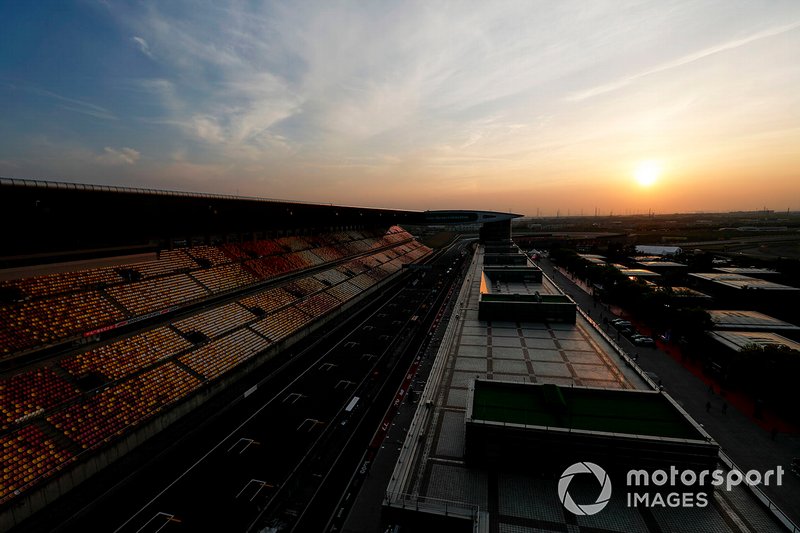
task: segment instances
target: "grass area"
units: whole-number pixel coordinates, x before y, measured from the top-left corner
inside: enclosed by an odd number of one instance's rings
[[[678,438],[696,439],[700,437],[692,425],[661,395],[642,392],[572,388],[553,385],[524,385],[477,382],[473,405],[473,419],[584,430]]]

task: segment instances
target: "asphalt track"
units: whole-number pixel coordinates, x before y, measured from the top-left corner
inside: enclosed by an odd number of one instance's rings
[[[186,428],[177,445],[138,466],[123,481],[110,480],[106,491],[95,489],[90,501],[77,504],[71,511],[36,517],[24,530],[149,532],[160,531],[259,531],[271,527],[295,531],[320,531],[330,522],[340,498],[396,395],[417,352],[425,344],[426,334],[460,269],[446,270],[461,258],[462,242],[443,251],[432,262],[433,270],[407,274],[397,288],[364,306],[363,316],[355,316],[342,329],[296,355],[295,371],[277,372],[259,381],[235,399],[235,406],[199,423],[199,429]]]

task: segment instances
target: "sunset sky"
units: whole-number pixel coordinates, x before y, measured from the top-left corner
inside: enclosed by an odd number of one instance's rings
[[[800,1],[743,1],[413,2],[131,2],[58,0],[0,3],[0,176],[224,193],[324,202],[420,209],[475,208],[535,214],[595,213],[717,211],[748,209],[800,210]]]

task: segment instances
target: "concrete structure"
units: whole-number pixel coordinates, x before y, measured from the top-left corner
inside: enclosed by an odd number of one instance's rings
[[[470,385],[466,411],[465,459],[468,465],[522,470],[535,475],[547,474],[557,475],[574,462],[589,461],[601,464],[606,471],[626,472],[633,463],[639,468],[654,469],[675,467],[694,470],[713,469],[716,463],[719,446],[666,395],[659,392],[603,388],[577,387],[477,379]]]
[[[715,504],[702,508],[671,509],[629,508],[625,499],[624,481],[614,478],[614,492],[606,509],[593,516],[576,516],[565,509],[558,497],[558,479],[551,475],[533,475],[525,471],[528,461],[547,461],[547,457],[535,458],[536,448],[519,449],[524,456],[510,460],[511,466],[474,465],[469,461],[468,418],[470,387],[491,380],[515,383],[553,384],[644,391],[653,391],[658,386],[638,371],[624,352],[583,312],[577,312],[575,323],[559,323],[518,320],[482,320],[479,316],[485,252],[481,245],[476,252],[458,298],[460,302],[447,329],[384,497],[384,517],[387,524],[400,524],[412,531],[488,531],[511,532],[546,531],[591,531],[595,533],[645,531],[732,531],[737,512],[745,515],[763,531],[781,531],[780,526],[743,487],[731,493],[714,491]],[[543,295],[563,294],[546,275],[540,284],[525,288]],[[597,495],[596,485],[583,490],[576,488],[575,498],[593,502]],[[702,440],[708,437],[701,428],[695,427]],[[688,419],[687,415],[676,404],[675,409]],[[502,454],[504,441],[496,442]]]

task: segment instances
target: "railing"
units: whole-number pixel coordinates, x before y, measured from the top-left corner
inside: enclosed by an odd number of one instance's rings
[[[384,506],[440,514],[445,516],[468,517],[474,521],[478,520],[480,512],[480,506],[461,501],[427,497],[422,497],[410,494],[400,493],[391,493],[387,492],[384,497]]]
[[[746,485],[753,494],[775,517],[778,521],[792,533],[799,533],[800,529],[764,492],[755,485],[746,483]],[[719,454],[720,459],[729,469],[734,470],[742,471],[725,452],[720,449]]]

